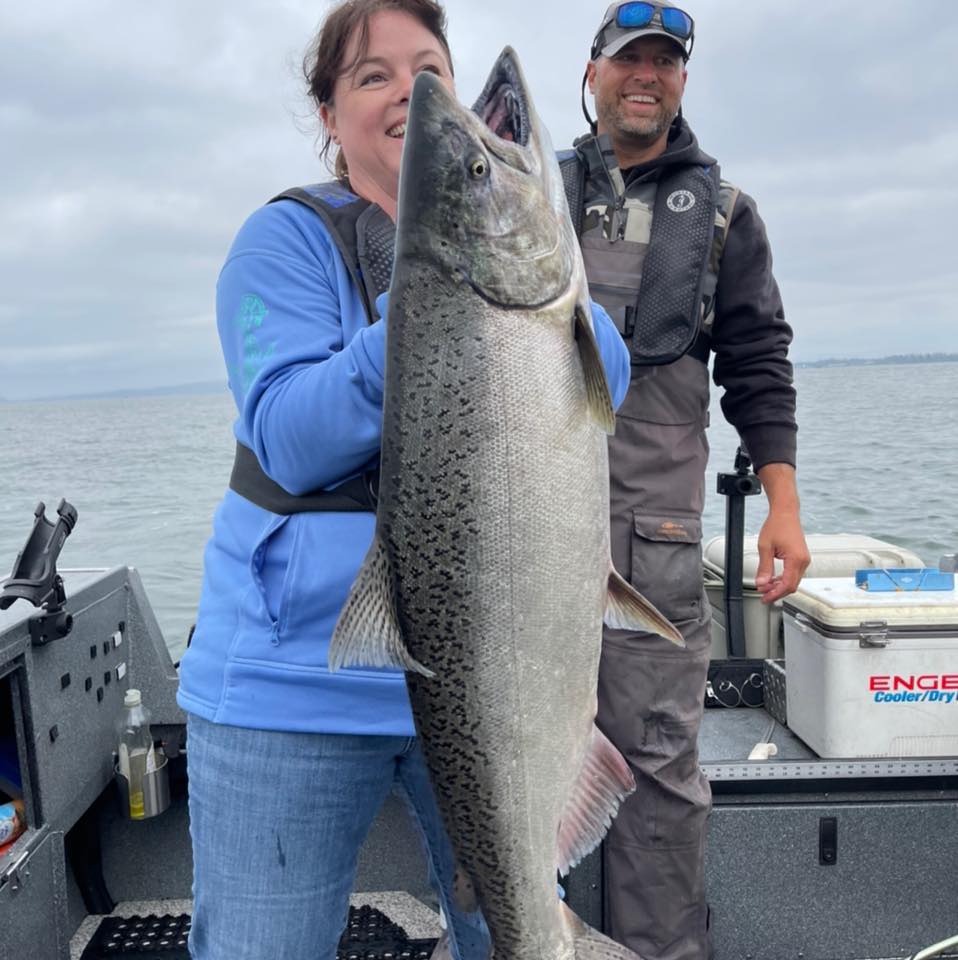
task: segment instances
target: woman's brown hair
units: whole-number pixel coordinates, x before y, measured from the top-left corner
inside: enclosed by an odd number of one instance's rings
[[[439,42],[445,51],[451,69],[451,56],[446,35],[446,18],[444,9],[434,0],[345,0],[330,11],[304,57],[303,70],[308,92],[318,113],[320,107],[330,105],[336,80],[353,69],[367,54],[369,39],[369,21],[372,15],[382,10],[390,10],[406,13],[418,20]],[[344,63],[345,54],[353,32],[358,29],[358,44],[356,56],[350,64]],[[336,156],[334,172],[337,178],[346,181],[348,173],[344,156],[339,152]],[[327,158],[331,145],[331,138],[324,126],[321,136],[320,158]]]

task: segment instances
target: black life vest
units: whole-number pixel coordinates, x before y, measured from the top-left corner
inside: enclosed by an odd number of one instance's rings
[[[665,173],[659,180],[643,182],[637,189],[651,198],[645,204],[631,187],[627,192],[613,157],[605,158],[599,138],[584,138],[575,149],[559,153],[559,161],[573,224],[582,244],[592,295],[608,309],[630,349],[633,367],[669,364],[687,353],[707,364],[719,266],[738,189],[720,179],[717,165],[687,165]],[[589,167],[609,170],[610,163],[615,168],[609,179],[613,196],[603,220],[613,219],[615,236],[607,238],[608,258],[604,240],[586,249],[592,220],[600,217],[590,206],[591,217],[586,217],[587,194],[586,178]],[[613,303],[607,302],[597,278],[596,260],[601,261],[602,273],[621,273],[613,301],[630,300],[618,311]],[[619,239],[641,251],[639,269],[624,266],[616,243]]]
[[[337,181],[287,189],[271,200],[291,199],[308,207],[320,217],[339,251],[355,287],[359,291],[369,323],[377,321],[375,300],[389,288],[394,254],[395,224],[380,207],[354,194]],[[283,515],[305,512],[375,512],[378,484],[378,466],[346,481],[332,490],[318,490],[299,496],[290,493],[264,473],[254,451],[237,442],[229,487],[235,492],[264,509]]]

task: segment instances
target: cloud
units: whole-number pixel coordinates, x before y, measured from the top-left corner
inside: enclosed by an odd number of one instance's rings
[[[222,378],[213,314],[215,279],[233,236],[249,212],[283,188],[327,176],[315,153],[315,127],[299,74],[301,56],[326,7],[298,0],[203,4],[174,0],[155,5],[52,1],[0,11],[5,56],[0,61],[0,129],[5,171],[0,187],[0,395],[15,397]],[[924,0],[920,13],[887,0],[831,2],[823,15],[794,0],[689,0],[698,27],[684,109],[704,148],[721,160],[724,174],[755,196],[769,232],[788,315],[796,329],[795,357],[808,359],[838,353],[864,355],[958,348],[951,306],[958,274],[951,264],[958,195],[951,172],[958,167],[957,77],[952,60],[958,41],[958,7],[950,0]],[[586,127],[579,106],[580,81],[592,35],[606,3],[449,0],[447,7],[459,93],[471,102],[501,46],[515,46],[556,147],[565,146]]]

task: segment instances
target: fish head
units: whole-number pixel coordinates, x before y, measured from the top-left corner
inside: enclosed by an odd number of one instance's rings
[[[580,283],[581,261],[568,210],[561,175],[549,136],[536,113],[517,56],[508,46],[496,61],[484,89],[472,111],[462,106],[435,75],[425,71],[417,76],[409,105],[401,171],[397,227],[397,263],[406,257],[434,262],[442,273],[468,285],[486,301],[508,308],[532,308],[555,301]]]

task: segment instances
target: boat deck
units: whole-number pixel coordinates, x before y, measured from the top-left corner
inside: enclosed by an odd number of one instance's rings
[[[356,907],[367,905],[382,912],[392,921],[402,926],[410,940],[436,939],[440,936],[441,928],[438,914],[412,895],[404,892],[379,892],[375,893],[354,894],[351,898],[351,906]],[[119,903],[109,916],[126,918],[191,914],[192,900],[165,900],[131,901]],[[103,915],[91,915],[84,920],[70,941],[70,960],[79,960],[103,919]]]
[[[780,723],[763,708],[737,708],[731,709],[715,708],[706,710],[699,737],[700,762],[715,791],[729,782],[794,781],[886,781],[890,789],[899,780],[958,778],[958,757],[838,759],[822,759],[787,727]],[[767,760],[748,760],[754,746],[771,742],[778,752]]]

